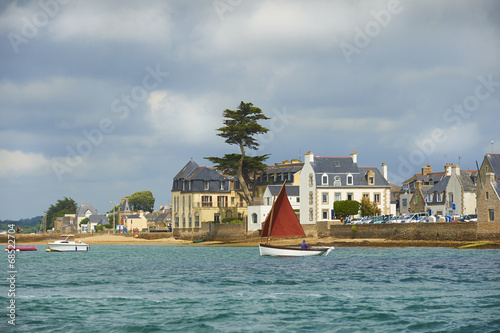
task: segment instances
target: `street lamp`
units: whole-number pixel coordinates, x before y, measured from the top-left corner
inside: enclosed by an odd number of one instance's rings
[[[116,218],[115,213],[116,203],[114,203],[111,201],[110,200],[110,204],[112,204],[113,208],[113,233],[116,233],[115,226]]]

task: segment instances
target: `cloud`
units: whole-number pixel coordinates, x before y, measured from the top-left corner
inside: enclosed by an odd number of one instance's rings
[[[222,126],[221,117],[222,113],[221,109],[214,109],[213,106],[216,105],[209,97],[191,97],[170,91],[156,91],[151,93],[148,101],[150,108],[147,117],[150,123],[151,127],[155,129],[157,133],[165,138],[179,142],[193,144],[206,144],[213,141],[215,136],[215,129]]]
[[[39,153],[27,153],[20,151],[9,151],[4,149],[0,149],[0,171],[0,178],[6,178],[29,177],[42,174],[46,174],[49,164],[49,160]]]

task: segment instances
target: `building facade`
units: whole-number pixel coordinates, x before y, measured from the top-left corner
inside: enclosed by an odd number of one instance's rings
[[[190,160],[173,179],[172,194],[172,221],[173,229],[179,228],[184,229],[200,228],[202,223],[211,222],[219,223],[224,221],[240,219],[244,222],[246,219],[247,207],[246,203],[239,194],[239,183],[232,177],[224,176],[215,169],[197,165],[193,160]]]
[[[500,154],[486,154],[483,160],[480,170],[476,188],[478,207],[478,237],[483,238],[496,238],[500,237]]]
[[[353,200],[360,202],[364,196],[372,202],[375,202],[383,215],[395,214],[395,205],[391,205],[391,187],[387,179],[387,165],[382,164],[382,173],[376,167],[359,167],[357,163],[357,155],[355,151],[350,157],[315,157],[311,151],[305,154],[304,164],[300,176],[300,224],[314,224],[318,221],[335,220],[334,201]]]

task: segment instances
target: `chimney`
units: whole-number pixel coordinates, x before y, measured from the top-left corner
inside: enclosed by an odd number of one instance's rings
[[[452,165],[452,171],[453,169],[452,173],[457,174],[455,175],[460,176],[460,166],[458,165]]]
[[[428,165],[424,167],[422,167],[422,175],[424,175],[424,176],[430,173],[432,173],[432,166],[431,168],[430,164],[426,164]]]
[[[353,163],[357,163],[357,152],[356,154],[355,149],[352,154],[350,156],[352,157]]]
[[[384,163],[382,163],[382,173],[383,177],[387,180],[387,165]]]
[[[314,154],[310,151],[305,154],[305,161],[310,163],[314,162]]]
[[[446,164],[445,167],[445,176],[451,176],[452,170],[452,164]]]
[[[422,185],[422,181],[421,180],[417,180],[416,183],[416,190],[417,190],[421,189]]]

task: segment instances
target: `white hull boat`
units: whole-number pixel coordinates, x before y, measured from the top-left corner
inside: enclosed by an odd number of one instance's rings
[[[263,244],[259,244],[260,255],[263,256],[293,257],[304,256],[324,256],[329,255],[327,254],[335,248],[333,247],[323,247],[319,248],[313,247],[309,249],[302,249],[299,247],[288,247],[267,245]]]
[[[74,239],[74,235],[62,235],[60,239],[53,242],[49,242],[47,251],[62,252],[76,252],[89,251],[90,245],[80,241],[76,242]]]

